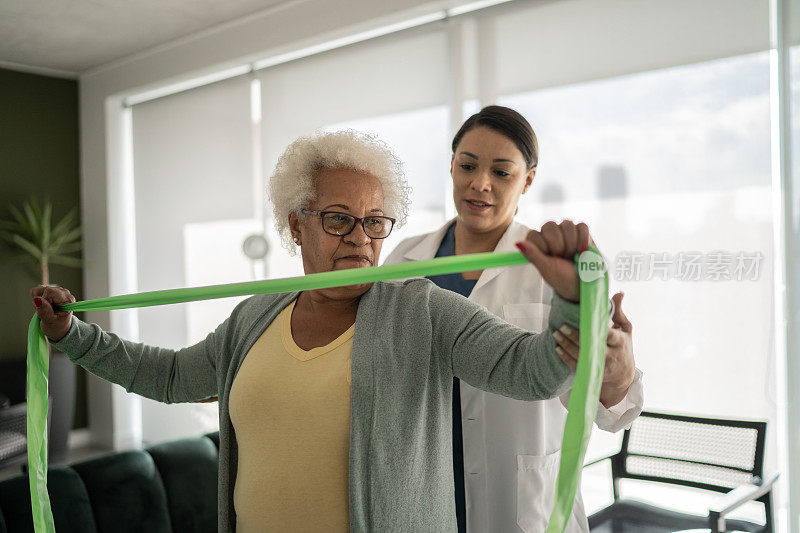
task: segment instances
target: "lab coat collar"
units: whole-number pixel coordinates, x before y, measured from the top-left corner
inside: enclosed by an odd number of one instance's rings
[[[514,243],[524,240],[529,230],[527,227],[513,220],[511,224],[501,238],[494,251],[501,252],[518,251]],[[479,289],[488,283],[500,274],[504,270],[501,268],[490,268],[483,271],[474,288],[473,292]]]
[[[434,257],[448,229],[455,220],[455,217],[446,223],[439,229],[427,235],[415,246],[409,249],[404,255],[404,259],[409,260],[421,260],[430,259]],[[497,245],[494,251],[497,252],[516,251],[515,243],[519,241],[524,240],[529,229],[523,225],[513,220],[503,235]],[[503,270],[499,268],[490,268],[483,271],[473,291],[476,290],[496,277]]]
[[[437,251],[449,227],[455,222],[455,217],[443,225],[439,230],[432,232],[424,237],[417,245],[409,249],[404,255],[404,259],[409,260],[424,260],[434,258]]]

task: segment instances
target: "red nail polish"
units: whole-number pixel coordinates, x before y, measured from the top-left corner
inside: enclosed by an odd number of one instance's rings
[[[515,245],[520,251],[524,253],[526,252],[526,248],[524,244],[520,242],[516,242]]]
[[[587,246],[586,244],[582,244],[580,250],[581,253],[585,252],[587,250]]]
[[[43,302],[41,298],[39,297],[34,297],[33,300],[34,304],[36,308],[40,308],[42,306]]]

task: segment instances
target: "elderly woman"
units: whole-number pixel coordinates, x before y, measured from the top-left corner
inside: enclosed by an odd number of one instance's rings
[[[52,304],[75,301],[67,289],[40,286],[31,290],[44,334],[77,364],[138,394],[164,402],[188,402],[218,395],[220,408],[219,531],[452,531],[456,528],[451,457],[451,410],[453,375],[480,389],[524,400],[553,398],[568,388],[571,369],[556,352],[553,332],[565,323],[578,324],[578,279],[570,257],[591,242],[586,225],[556,225],[557,231],[530,232],[521,247],[554,291],[548,331],[538,335],[508,324],[479,305],[423,279],[367,284],[286,294],[254,296],[240,303],[228,319],[199,344],[177,351],[129,342],[52,308]],[[278,228],[289,247],[299,246],[306,274],[377,265],[383,239],[405,218],[408,200],[400,163],[383,144],[352,131],[303,138],[290,145],[279,161],[270,185]]]

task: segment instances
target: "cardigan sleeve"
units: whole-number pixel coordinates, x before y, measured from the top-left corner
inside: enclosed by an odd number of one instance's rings
[[[571,386],[574,373],[558,356],[555,351],[556,343],[551,333],[565,323],[575,326],[579,323],[579,305],[566,301],[557,295],[553,296],[547,330],[539,334],[527,331],[506,322],[483,307],[456,294],[433,287],[430,298],[431,314],[434,337],[434,352],[448,360],[453,375],[482,390],[522,400],[537,400],[553,398],[565,392]]]
[[[173,403],[194,401],[218,395],[217,376],[217,363],[220,353],[226,349],[230,317],[202,341],[190,347],[176,350],[151,346],[122,339],[118,335],[104,331],[97,324],[88,324],[73,316],[70,329],[66,336],[52,345],[64,353],[74,362],[93,374],[124,387],[128,391],[163,403]]]

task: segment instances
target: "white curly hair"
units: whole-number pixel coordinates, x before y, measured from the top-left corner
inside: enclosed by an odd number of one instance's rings
[[[279,158],[274,173],[269,180],[269,196],[273,206],[275,225],[283,245],[293,256],[298,249],[292,238],[288,220],[289,214],[293,212],[303,220],[302,209],[307,208],[315,197],[314,172],[322,168],[346,168],[371,174],[379,180],[383,189],[385,214],[396,219],[396,227],[403,226],[408,215],[410,189],[404,176],[403,164],[386,144],[374,136],[352,130],[343,130],[331,133],[320,132],[310,136],[302,137],[291,143]]]

